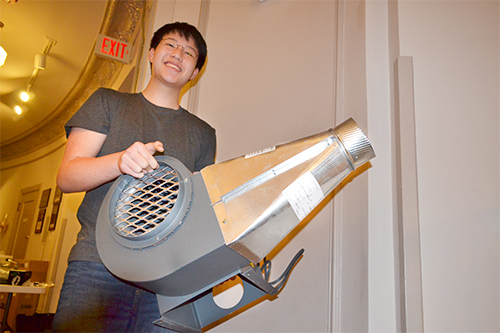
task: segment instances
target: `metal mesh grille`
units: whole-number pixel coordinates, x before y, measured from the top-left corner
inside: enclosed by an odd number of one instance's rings
[[[170,166],[159,164],[161,166],[138,181],[132,182],[123,190],[118,199],[115,207],[114,222],[112,222],[112,226],[117,233],[122,236],[128,238],[136,238],[150,233],[158,227],[167,217],[173,209],[178,197],[179,191],[179,182],[177,173]]]

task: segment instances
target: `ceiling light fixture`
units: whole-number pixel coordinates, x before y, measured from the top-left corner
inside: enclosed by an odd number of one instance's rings
[[[20,93],[20,97],[23,102],[25,102],[29,101],[30,97],[29,99],[29,94],[25,91],[24,91]]]
[[[26,104],[18,104],[13,107],[14,112],[12,115],[12,119],[16,122],[24,118],[27,113],[29,110],[29,109]]]
[[[22,91],[20,94],[20,99],[24,102],[28,102],[30,100],[34,99],[35,96],[33,92],[29,91]]]
[[[0,46],[0,67],[4,65],[8,54],[7,53],[4,49],[4,48]]]
[[[7,57],[7,53],[4,48],[0,46],[0,67],[2,67],[5,63]],[[4,26],[4,24],[1,20],[0,22],[0,28],[1,30]]]
[[[45,70],[46,66],[46,56],[49,52],[52,46],[58,42],[46,37],[45,40],[45,44],[42,53],[35,55],[34,64],[34,70],[31,77],[26,89],[20,93],[20,98],[23,103],[27,102],[35,97],[35,94],[32,92],[30,90],[38,74],[39,70]],[[20,106],[18,104],[15,108],[16,114],[21,115],[24,109]]]
[[[40,70],[45,70],[46,66],[46,56],[50,51],[51,47],[57,43],[57,41],[47,37],[45,37],[45,43],[44,48],[41,54],[37,54],[35,55],[34,66],[35,67],[27,87],[27,88],[28,93],[35,80],[38,74],[39,69]]]

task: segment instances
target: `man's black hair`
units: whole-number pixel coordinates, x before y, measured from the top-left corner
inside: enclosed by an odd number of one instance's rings
[[[198,54],[198,58],[196,66],[200,71],[205,62],[207,54],[207,46],[205,41],[201,34],[196,27],[184,22],[176,22],[167,24],[158,29],[154,34],[151,40],[150,47],[155,49],[161,41],[164,36],[172,32],[176,32],[177,33],[184,38],[188,40],[192,39],[197,47]]]

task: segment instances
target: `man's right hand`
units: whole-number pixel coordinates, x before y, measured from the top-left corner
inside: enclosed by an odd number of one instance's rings
[[[120,171],[124,174],[128,174],[137,178],[142,178],[147,173],[155,169],[159,166],[153,155],[156,151],[162,152],[164,151],[163,144],[159,141],[144,144],[140,142],[136,142],[121,154],[118,163]]]
[[[124,151],[98,157],[97,156],[103,145],[107,136],[104,134],[89,130],[80,128],[72,128],[68,138],[65,151],[57,177],[57,183],[59,188],[65,193],[88,191],[94,189],[107,182],[112,181],[122,174],[128,174],[139,178],[143,177],[145,173],[157,168],[158,164],[153,155],[156,151],[164,152],[163,144],[159,141],[147,143],[136,142]]]

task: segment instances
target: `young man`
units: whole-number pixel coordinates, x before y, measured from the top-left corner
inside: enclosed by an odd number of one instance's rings
[[[160,317],[155,294],[140,289],[119,280],[109,273],[100,260],[96,247],[95,232],[96,222],[101,203],[114,180],[123,173],[139,178],[159,166],[153,154],[160,153],[179,159],[190,171],[198,171],[215,161],[215,130],[203,121],[180,107],[179,102],[182,87],[197,76],[205,61],[207,52],[206,43],[196,28],[186,23],[175,22],[161,27],[153,36],[148,55],[151,65],[152,77],[142,93],[127,94],[101,88],[96,91],[66,125],[68,140],[65,152],[57,178],[58,187],[64,192],[87,192],[77,214],[81,227],[76,244],[70,253],[69,262],[53,326],[53,331],[164,332],[168,331],[151,323]]]

